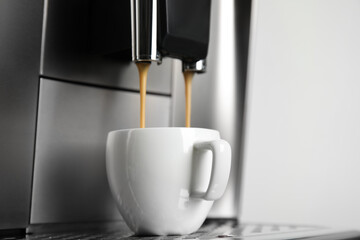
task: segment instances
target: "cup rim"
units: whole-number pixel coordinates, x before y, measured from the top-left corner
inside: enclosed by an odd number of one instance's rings
[[[191,127],[148,127],[144,128],[131,128],[108,131],[110,132],[107,134],[119,133],[123,132],[136,131],[140,131],[157,130],[171,129],[176,130],[174,129],[179,130],[190,131],[199,130],[203,131],[203,130],[215,132],[219,133],[219,131],[217,130],[205,128]]]

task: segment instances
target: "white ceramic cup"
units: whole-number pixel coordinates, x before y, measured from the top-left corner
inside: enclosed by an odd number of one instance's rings
[[[204,221],[214,201],[221,197],[225,190],[229,177],[231,161],[231,147],[226,141],[220,139],[219,132],[214,130],[197,128],[144,128],[142,129],[132,129],[113,131],[108,134],[106,154],[107,175],[112,193],[122,216],[131,230],[140,235],[177,235],[188,234],[198,230]]]

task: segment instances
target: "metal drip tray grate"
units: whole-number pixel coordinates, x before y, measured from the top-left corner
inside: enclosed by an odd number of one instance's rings
[[[181,236],[134,236],[132,232],[128,229],[124,222],[111,223],[109,227],[96,229],[93,227],[79,229],[77,225],[63,225],[61,230],[58,228],[52,232],[48,225],[33,227],[26,236],[18,237],[4,237],[0,239],[14,239],[18,240],[22,239],[39,240],[53,240],[57,239],[68,240],[87,240],[100,239],[104,240],[127,239],[133,240],[137,239],[154,240],[187,239],[217,239],[221,238],[226,239],[310,239],[360,239],[360,233],[353,231],[336,231],[331,229],[311,226],[281,225],[275,224],[238,224],[233,220],[207,220],[201,228],[193,234]],[[50,229],[50,233],[43,232]]]

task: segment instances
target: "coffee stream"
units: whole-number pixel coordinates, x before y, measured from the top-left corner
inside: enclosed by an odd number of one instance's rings
[[[145,128],[145,113],[146,87],[148,72],[151,63],[149,62],[138,62],[136,63],[138,70],[139,74],[140,86],[140,128]],[[182,74],[184,74],[185,86],[185,107],[186,105],[185,114],[185,120],[186,118],[185,125],[186,127],[190,127],[191,123],[191,99],[192,81],[194,74],[195,73],[190,71],[186,71]]]
[[[140,88],[140,128],[145,128],[145,113],[146,87],[148,72],[151,62],[137,62],[136,64],[139,72]]]
[[[191,123],[191,99],[192,85],[192,81],[194,74],[195,73],[190,71],[187,71],[183,72],[185,83],[185,107],[186,105],[185,112],[185,125],[186,127],[190,127]]]

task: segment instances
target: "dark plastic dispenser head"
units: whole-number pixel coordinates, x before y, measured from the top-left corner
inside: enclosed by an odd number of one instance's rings
[[[211,0],[158,0],[158,11],[160,24],[158,44],[161,51],[162,55],[177,58],[182,60],[185,62],[195,62],[202,59],[205,59],[207,55],[209,41],[210,19],[210,14]]]

